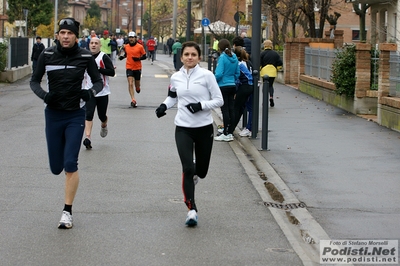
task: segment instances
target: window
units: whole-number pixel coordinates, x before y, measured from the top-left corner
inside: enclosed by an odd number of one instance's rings
[[[355,41],[359,41],[360,39],[360,30],[352,30],[352,40]],[[366,36],[367,35],[367,31],[365,31]]]

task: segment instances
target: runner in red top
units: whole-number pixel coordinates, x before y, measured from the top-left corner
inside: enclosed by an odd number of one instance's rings
[[[151,64],[153,64],[155,51],[156,45],[156,43],[153,36],[151,36],[149,40],[146,42],[147,50],[148,48],[149,58],[150,61],[150,57],[151,59]]]

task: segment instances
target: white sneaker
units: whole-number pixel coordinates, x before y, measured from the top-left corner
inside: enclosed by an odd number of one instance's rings
[[[220,133],[223,133],[224,129],[225,128],[218,128],[218,130],[216,130]]]
[[[199,181],[199,177],[196,175],[193,176],[194,185],[198,185],[197,184]]]
[[[63,211],[60,222],[59,221],[58,228],[61,229],[69,229],[73,227],[73,219],[72,215],[68,212],[67,211]]]
[[[239,134],[241,137],[247,137],[251,136],[251,131],[246,128],[242,130]]]
[[[100,136],[104,138],[105,137],[106,137],[108,133],[108,130],[107,125],[106,127],[102,128],[104,127],[101,127]]]
[[[228,134],[228,135],[221,134],[220,136],[214,137],[214,140],[219,141],[224,141],[229,142],[234,140],[232,139],[234,139],[232,134]]]
[[[197,212],[194,210],[190,210],[187,215],[185,223],[188,226],[196,226],[198,221],[198,219]]]

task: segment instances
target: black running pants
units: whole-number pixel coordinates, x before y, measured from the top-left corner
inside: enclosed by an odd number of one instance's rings
[[[214,130],[212,124],[206,126],[197,128],[189,128],[177,126],[175,132],[175,139],[178,152],[182,166],[182,188],[184,196],[184,201],[189,210],[197,210],[195,202],[195,186],[193,181],[193,177],[195,174],[201,178],[205,178],[207,174],[209,167],[213,142],[213,134]],[[195,159],[195,162],[192,160]]]

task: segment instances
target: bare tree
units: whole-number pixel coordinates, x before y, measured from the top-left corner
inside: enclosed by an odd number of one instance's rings
[[[322,38],[323,37],[324,29],[325,22],[328,16],[328,13],[330,6],[331,8],[332,0],[318,0],[320,1],[319,6],[315,7],[318,9],[319,7],[319,15],[320,13],[319,22],[319,31],[317,36],[318,38]]]
[[[224,11],[225,1],[226,0],[207,0],[206,9],[206,16],[211,20],[209,21],[214,22],[220,20],[221,20]]]
[[[275,45],[279,43],[279,23],[278,25],[279,20],[278,16],[279,12],[277,7],[278,7],[279,0],[264,0],[263,3],[264,4],[269,6],[271,20],[272,22],[272,39],[273,45]]]
[[[370,5],[365,3],[360,3],[359,0],[356,0],[352,2],[355,13],[359,16],[360,30],[360,40],[361,42],[365,42],[366,40],[366,23],[365,19],[366,17],[366,13]]]

